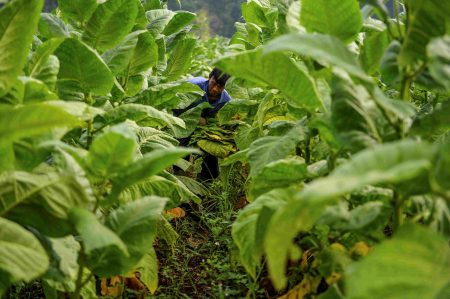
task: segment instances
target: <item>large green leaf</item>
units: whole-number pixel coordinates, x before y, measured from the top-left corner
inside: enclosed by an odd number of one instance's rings
[[[16,0],[10,2],[0,10],[0,53],[2,53],[0,57],[0,97],[7,93],[14,83],[14,81],[22,70],[26,62],[29,46],[33,39],[33,35],[37,27],[44,0],[31,1],[27,0]]]
[[[125,189],[120,195],[120,202],[127,202],[151,195],[166,197],[171,200],[165,205],[167,209],[178,207],[181,203],[190,201],[201,202],[201,200],[194,194],[176,177],[165,172],[162,172],[161,175],[154,175],[144,180]]]
[[[449,118],[450,108],[450,102],[445,102],[437,106],[431,113],[416,118],[413,123],[411,131],[414,134],[420,135],[424,138],[432,139],[435,134],[442,134],[449,130],[450,130],[450,122]]]
[[[170,54],[167,66],[163,74],[168,80],[172,81],[178,79],[180,76],[185,74],[189,68],[191,64],[192,56],[195,49],[196,39],[192,38],[187,38],[182,40],[177,43],[174,49]]]
[[[128,66],[126,76],[133,76],[146,71],[157,63],[158,59],[158,50],[157,45],[154,39],[150,33],[146,32],[139,34],[137,43],[130,61]]]
[[[196,15],[194,13],[186,11],[177,11],[176,13],[170,20],[161,33],[167,36],[168,36],[178,32],[193,21],[194,20]]]
[[[305,231],[310,230],[316,221],[317,221],[327,205],[333,203],[334,199],[330,198],[309,198],[304,196],[300,193],[296,193],[291,196],[288,204],[280,207],[270,219],[265,236],[264,249],[267,257],[269,273],[276,289],[281,289],[285,287],[287,280],[285,276],[285,270],[293,240],[300,231]]]
[[[386,184],[394,184],[406,181],[414,178],[426,171],[431,167],[432,148],[427,144],[409,140],[406,140],[378,146],[372,149],[368,149],[361,152],[352,157],[350,161],[340,166],[329,176],[315,181],[306,187],[302,193],[302,197],[318,199],[333,197],[337,197],[367,185]]]
[[[110,214],[106,220],[105,224],[120,237],[126,246],[130,255],[127,259],[119,260],[108,267],[115,268],[122,273],[130,270],[138,264],[141,260],[149,251],[152,247],[153,241],[156,235],[157,229],[157,223],[160,219],[160,215],[164,208],[167,199],[159,197],[147,197],[124,205]]]
[[[159,173],[169,166],[173,165],[179,159],[189,154],[194,152],[194,150],[182,148],[174,148],[172,149],[166,149],[156,150],[146,154],[140,159],[131,164],[114,178],[114,183],[121,189],[143,180],[151,176]]]
[[[19,77],[19,81],[20,80],[24,86],[24,93],[22,101],[25,104],[48,101],[49,100],[54,100],[58,98],[57,95],[50,91],[48,86],[43,82],[39,80],[29,77]]]
[[[263,252],[263,245],[266,234],[267,224],[275,211],[287,203],[290,199],[297,191],[294,189],[277,189],[269,192],[259,197],[242,211],[239,214],[235,222],[233,223],[232,232],[233,239],[239,249],[241,261],[248,273],[255,279],[257,275],[257,269],[260,265],[261,259]]]
[[[79,0],[75,1],[71,0],[58,0],[58,7],[61,11],[64,16],[72,20],[81,24],[85,23],[89,18],[95,10],[97,6],[97,0]]]
[[[319,61],[330,65],[334,65],[346,71],[351,75],[365,81],[369,80],[367,76],[360,66],[354,54],[348,50],[344,44],[338,39],[334,37],[320,34],[301,34],[292,34],[284,35],[269,42],[264,49],[264,53],[268,53],[280,51],[290,51],[300,55],[309,56]]]
[[[450,13],[450,4],[448,1],[430,0],[409,0],[405,1],[408,6],[409,21],[399,58],[399,63],[404,66],[419,60],[426,61],[426,48],[430,40],[434,37],[443,36],[446,32],[446,22]]]
[[[428,56],[429,60],[429,64],[430,72],[434,79],[444,86],[447,91],[450,90],[450,35],[447,35],[441,38],[434,39],[428,44],[427,51]]]
[[[12,107],[10,106],[0,106],[0,144],[17,140],[23,138],[37,135],[48,132],[56,128],[72,128],[78,126],[79,124],[78,120],[68,113],[57,107],[43,103],[33,104],[25,106]]]
[[[0,217],[0,295],[2,295],[12,283],[17,283],[21,281],[29,282],[37,278],[44,273],[49,265],[49,260],[47,255],[40,243],[33,234],[15,223]]]
[[[165,9],[154,9],[146,12],[146,16],[149,22],[149,24],[147,27],[148,31],[155,37],[163,31],[167,24],[168,24],[175,14],[175,12]]]
[[[351,81],[341,80],[336,80],[333,88],[331,112],[332,110],[331,119],[332,129],[336,138],[340,143],[343,148],[356,152],[362,149],[373,146],[381,142],[382,138],[379,131],[383,126],[385,121],[380,111],[373,101],[371,96],[365,88],[361,85],[354,85]]]
[[[361,50],[360,61],[364,69],[368,74],[372,75],[379,70],[379,64],[385,50],[388,46],[389,41],[387,31],[370,31],[366,33],[363,46]]]
[[[297,144],[306,138],[307,134],[306,129],[302,124],[298,124],[284,136],[268,136],[258,139],[251,144],[247,155],[251,168],[250,176],[254,176],[261,172],[266,165],[277,160],[286,158],[295,148]]]
[[[177,127],[181,128],[185,128],[184,122],[180,119],[175,117],[170,114],[160,111],[150,106],[137,104],[125,104],[108,111],[102,116],[107,124],[113,124],[122,122],[128,119],[134,121],[138,124],[142,126],[147,126],[161,128],[168,127],[172,129],[173,132]]]
[[[58,76],[58,88],[60,94],[66,92],[65,88],[70,85],[74,86],[68,90],[78,92],[91,93],[95,95],[106,95],[111,89],[113,85],[113,75],[105,63],[97,53],[83,43],[73,38],[65,40],[58,48],[55,52],[55,54],[60,61],[60,70]]]
[[[135,269],[137,271],[141,274],[140,279],[147,287],[151,293],[151,295],[155,293],[158,287],[158,259],[155,251],[153,247],[151,247],[148,253],[144,256]]]
[[[269,3],[263,3],[263,1],[249,1],[241,5],[242,14],[247,23],[251,23],[255,24],[260,27],[266,27],[264,28],[274,29],[276,25],[275,26],[276,16],[277,18],[276,10],[271,8]]]
[[[87,159],[88,164],[94,173],[100,177],[108,177],[112,176],[123,169],[133,160],[137,147],[136,135],[130,128],[125,125],[116,125],[96,138],[91,145]]]
[[[49,40],[39,46],[33,54],[28,64],[27,68],[29,76],[37,79],[47,84],[48,87],[52,90],[54,90],[60,65],[57,57],[52,55],[52,54],[60,45],[64,40],[63,38],[55,38],[50,40]]]
[[[295,107],[305,107],[312,110],[316,108],[323,108],[323,104],[321,100],[313,79],[291,59],[282,53],[273,53],[263,56],[261,48],[236,54],[225,57],[215,63],[226,72],[241,78],[278,89],[286,95],[289,104]],[[286,80],[286,74],[291,74],[289,80]]]
[[[84,209],[76,208],[70,211],[69,215],[69,219],[75,230],[81,236],[82,247],[84,252],[87,256],[87,265],[91,271],[101,276],[108,276],[120,274],[121,272],[116,270],[116,266],[117,260],[127,259],[130,256],[126,246],[119,236],[109,228],[100,223],[94,214]]]
[[[294,157],[275,161],[266,165],[257,176],[253,178],[250,187],[250,196],[254,198],[273,189],[287,187],[292,184],[299,184],[306,178],[307,168],[305,162],[302,158],[296,156]]]
[[[301,24],[310,32],[316,32],[335,36],[347,43],[353,41],[362,28],[362,16],[359,5],[358,0],[301,0],[301,15],[300,13]]]
[[[113,74],[116,75],[126,70],[127,67],[130,62],[132,56],[135,48],[137,44],[139,35],[146,31],[134,31],[126,36],[120,44],[113,48],[103,53],[102,56],[103,59],[110,69]]]
[[[204,91],[196,85],[188,82],[171,82],[169,83],[156,85],[150,87],[134,98],[129,101],[131,101],[152,106],[159,109],[168,108],[167,106],[168,102],[172,102],[177,99],[179,94],[188,94],[192,93],[199,97],[203,95]]]
[[[125,36],[129,33],[134,26],[138,11],[138,5],[137,1],[123,0],[108,0],[98,6],[92,15],[87,24],[84,32],[82,38],[87,44],[100,51],[104,51],[113,47],[120,43]]]
[[[39,36],[48,39],[66,37],[70,37],[70,32],[68,27],[63,21],[63,20],[55,15],[48,13],[42,13],[38,28],[39,32]]]
[[[407,223],[393,238],[384,242],[378,246],[363,260],[350,266],[347,271],[346,281],[346,296],[350,299],[380,298],[393,299],[421,298],[426,299],[443,299],[448,297],[450,282],[450,250],[448,246],[448,240],[428,229]]]

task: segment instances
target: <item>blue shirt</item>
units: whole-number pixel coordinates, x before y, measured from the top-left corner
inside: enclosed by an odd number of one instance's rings
[[[207,94],[208,90],[209,80],[205,78],[201,77],[195,77],[188,80],[188,82],[195,84],[201,88],[205,92],[203,96],[185,108],[181,109],[173,109],[174,115],[177,116],[205,102],[209,102],[208,95]],[[201,117],[213,117],[227,102],[231,101],[231,97],[229,95],[226,90],[223,90],[219,98],[213,102],[210,102],[211,108],[207,108],[203,109]]]

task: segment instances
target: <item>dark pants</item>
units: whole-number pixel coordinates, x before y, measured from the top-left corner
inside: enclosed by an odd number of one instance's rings
[[[204,155],[203,156],[202,171],[201,169],[200,175],[202,178],[207,180],[210,179],[214,179],[218,177],[219,175],[219,169],[218,158],[210,154],[203,151],[202,151]],[[178,145],[183,146],[188,146],[191,138],[190,136],[188,137],[179,139],[180,144]]]

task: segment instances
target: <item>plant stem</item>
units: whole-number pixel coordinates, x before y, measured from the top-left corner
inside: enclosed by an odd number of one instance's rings
[[[398,229],[403,223],[403,214],[404,202],[403,198],[399,196],[399,194],[395,191],[394,190],[393,206],[394,204],[393,224],[393,232],[395,233]]]
[[[396,19],[396,22],[399,38],[401,42],[403,40],[403,36],[401,30],[399,16],[399,11],[400,13],[399,6],[399,0],[395,0],[394,7]]]
[[[400,93],[400,98],[405,101],[410,101],[410,89],[412,81],[412,78],[407,74],[406,74],[402,77]]]
[[[92,119],[91,119],[87,121],[87,148],[88,150],[92,142],[93,136],[93,123]],[[90,93],[86,94],[85,93],[85,97],[86,103],[90,106],[92,106],[93,102],[93,101],[92,97]]]
[[[83,281],[82,281],[84,269],[85,260],[84,249],[83,243],[81,241],[81,247],[79,253],[78,262],[79,268],[77,276],[76,285],[75,290],[71,297],[71,299],[79,299],[83,285]]]

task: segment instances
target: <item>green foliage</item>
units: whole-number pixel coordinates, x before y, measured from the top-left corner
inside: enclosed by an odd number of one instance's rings
[[[23,1],[13,1],[0,10],[0,51],[2,55],[0,59],[0,64],[1,68],[0,75],[0,96],[5,95],[11,88],[15,79],[20,73],[25,64],[28,51],[28,46],[31,42],[38,23],[40,14],[43,4],[43,0],[33,1],[21,0]]]
[[[1,255],[0,260],[0,273],[2,273],[0,281],[0,295],[4,293],[11,283],[15,283],[24,280],[28,282],[42,275],[47,269],[49,262],[47,255],[39,242],[31,233],[20,226],[20,225],[0,217],[0,241],[1,247],[0,251]]]
[[[388,240],[381,244],[364,260],[349,267],[347,284],[348,298],[371,298],[380,296],[388,298],[408,298],[412,297],[431,298],[444,298],[448,293],[450,252],[448,248],[446,239],[430,231],[415,225],[408,224],[404,226],[392,240]],[[423,277],[430,278],[424,282]]]
[[[300,16],[301,24],[306,28],[308,32],[316,32],[335,36],[347,43],[348,43],[354,40],[361,29],[362,25],[362,17],[357,0],[336,1],[338,0],[328,1],[322,0],[318,1],[310,0],[303,0],[301,3],[301,9]]]

